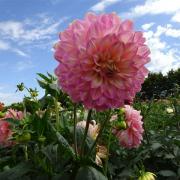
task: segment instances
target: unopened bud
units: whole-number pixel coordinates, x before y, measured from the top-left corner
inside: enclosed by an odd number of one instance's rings
[[[120,130],[125,130],[127,127],[127,125],[125,121],[121,121],[117,122],[117,128]]]
[[[24,83],[21,83],[17,85],[17,87],[19,91],[23,91],[24,89]]]
[[[155,180],[156,175],[154,173],[150,172],[143,172],[139,178],[137,179],[140,180]]]

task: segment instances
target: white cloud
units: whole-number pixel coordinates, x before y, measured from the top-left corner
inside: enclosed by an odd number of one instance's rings
[[[102,0],[96,4],[89,9],[95,12],[100,12],[104,11],[107,7],[120,1],[122,0]]]
[[[175,22],[179,22],[180,24],[180,11],[179,11],[177,12],[176,12],[174,16],[173,16],[171,20]]]
[[[150,71],[157,72],[161,71],[164,75],[165,74],[170,70],[173,69],[177,69],[180,65],[180,57],[178,53],[178,50],[175,49],[171,46],[166,42],[161,40],[161,36],[167,32],[163,30],[160,30],[159,25],[154,33],[151,29],[144,34],[147,40],[147,44],[149,47],[151,51],[151,61],[148,65],[148,68]]]
[[[35,15],[36,18],[30,18],[32,19],[27,18],[23,21],[15,21],[11,20],[5,21],[0,21],[0,51],[8,51],[13,52],[20,56],[26,57],[30,57],[29,56],[28,54],[23,51],[26,47],[26,45],[30,45],[31,48],[37,48],[44,47],[50,45],[50,43],[54,35],[59,31],[59,27],[61,23],[62,23],[68,19],[68,17],[63,17],[58,21],[54,21],[54,20],[43,13]]]
[[[180,29],[178,29],[172,28],[174,27],[170,24],[168,24],[164,27],[165,26],[160,26],[160,24],[157,28],[157,32],[156,30],[155,36],[165,35],[171,37],[176,38],[180,38]]]
[[[124,16],[135,17],[142,16],[148,14],[154,15],[161,14],[168,14],[170,15],[175,13],[179,11],[180,11],[180,4],[179,0],[146,0],[144,4],[142,5],[138,5],[131,9],[130,12],[126,13],[123,14],[123,18]]]
[[[151,27],[156,23],[152,22],[150,23],[149,23],[142,25],[142,29],[145,30],[147,30],[151,28]]]
[[[35,24],[27,24],[32,22],[29,21],[28,23],[26,18],[25,23],[16,21],[8,21],[0,22],[0,35],[5,37],[6,39],[10,39],[13,41],[19,41],[20,39],[20,43],[26,43],[34,41],[45,40],[50,39],[52,34],[56,33],[58,30],[59,25],[67,19],[67,17],[63,18],[57,22],[53,22],[47,24],[48,19],[44,19],[42,20],[43,22],[39,22],[35,28],[34,25]],[[43,23],[45,20],[46,20],[46,23]]]
[[[22,50],[15,48],[13,48],[9,45],[10,44],[1,40],[0,41],[0,51],[10,51],[15,53],[20,56],[27,57],[29,56],[24,52]]]
[[[0,50],[8,50],[9,48],[9,44],[5,42],[0,40]]]
[[[14,48],[13,47],[12,51],[21,56],[25,57],[29,57],[28,54],[27,54],[24,52],[18,49]]]
[[[23,24],[19,22],[13,21],[7,21],[3,22],[0,22],[0,34],[3,35],[11,35],[13,39],[14,38],[18,38],[24,33]]]

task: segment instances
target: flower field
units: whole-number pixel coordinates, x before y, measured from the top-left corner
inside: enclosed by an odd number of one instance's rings
[[[17,85],[17,91],[28,94],[24,98],[22,102],[6,106],[0,102],[0,180],[32,180],[50,180],[122,180],[131,179],[146,180],[163,179],[172,180],[178,180],[180,175],[180,94],[179,69],[166,75],[153,73],[148,76],[148,71],[145,66],[150,60],[150,52],[142,32],[134,30],[132,21],[128,20],[123,21],[114,13],[99,15],[88,13],[84,19],[73,21],[66,30],[60,33],[60,39],[54,46],[55,52],[54,57],[59,62],[54,75],[38,73],[38,84],[45,92],[43,98],[38,98],[38,91],[27,86],[23,83]],[[162,80],[166,80],[167,87],[163,86]]]

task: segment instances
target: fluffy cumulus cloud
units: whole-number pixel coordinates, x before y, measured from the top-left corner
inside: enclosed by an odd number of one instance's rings
[[[151,28],[151,27],[156,23],[152,22],[150,23],[149,23],[142,25],[142,29],[145,30],[147,30]]]
[[[156,30],[155,36],[159,36],[164,34],[164,35],[175,38],[180,38],[180,29],[172,28],[174,27],[170,24],[167,24],[165,27],[160,25],[157,27],[157,32]]]
[[[180,9],[179,11],[175,13],[171,20],[175,22],[176,22],[180,23]]]
[[[148,65],[149,70],[154,72],[158,72],[160,71],[164,74],[166,74],[169,70],[173,69],[177,69],[180,65],[180,56],[177,49],[174,48],[173,45],[171,46],[164,40],[162,40],[162,36],[169,36],[168,29],[171,27],[172,32],[174,30],[172,26],[173,25],[169,25],[165,27],[161,26],[157,26],[155,31],[153,31],[149,29],[145,32],[145,36],[147,40],[147,43],[150,48],[151,52],[151,61]],[[143,25],[142,28],[146,27],[147,26]]]
[[[168,15],[167,18],[167,24],[162,26],[161,22],[157,21],[154,19],[154,22],[147,23],[142,25],[142,29],[145,31],[145,35],[147,40],[147,43],[150,48],[151,52],[151,61],[148,66],[150,71],[160,72],[158,71],[160,71],[165,74],[166,73],[171,69],[177,69],[180,65],[180,54],[178,50],[180,46],[179,37],[180,39],[180,29],[178,28],[178,24],[180,21],[180,5],[179,0],[146,0],[141,4],[136,4],[136,6],[132,8],[128,11],[123,14],[121,14],[122,17],[137,18],[144,17],[144,16],[148,17],[153,15],[155,19],[157,15],[163,14],[164,15]],[[173,24],[170,23],[175,23]]]
[[[162,14],[166,14],[170,15],[176,13],[180,11],[180,5],[179,0],[146,0],[144,4],[135,6],[135,7],[130,10],[129,12],[124,14],[123,16],[136,17],[145,15],[149,14],[153,15]]]
[[[100,12],[104,11],[107,7],[116,3],[122,0],[100,0],[100,2],[99,2],[90,8],[90,10],[94,11],[95,12]]]

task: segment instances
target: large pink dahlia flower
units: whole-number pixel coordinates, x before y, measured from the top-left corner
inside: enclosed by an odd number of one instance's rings
[[[148,73],[148,70],[143,66],[150,60],[149,56],[150,52],[148,47],[145,44],[145,39],[143,36],[142,32],[137,32],[133,30],[133,24],[130,20],[122,21],[115,13],[99,15],[88,13],[84,20],[74,20],[65,31],[60,33],[60,41],[55,46],[55,57],[59,62],[59,64],[55,71],[55,73],[58,77],[60,87],[69,94],[73,101],[78,102],[82,102],[87,109],[94,108],[98,110],[103,110],[109,108],[117,108],[123,105],[125,101],[132,101],[135,95],[140,89],[145,77]]]
[[[140,115],[140,111],[138,111],[134,109],[130,106],[129,105],[125,105],[125,121],[127,125],[127,129],[125,130],[113,130],[113,133],[116,134],[117,137],[119,141],[120,145],[121,145],[127,148],[134,148],[139,146],[140,145],[143,138],[142,135],[144,131],[143,128],[142,116]]]

